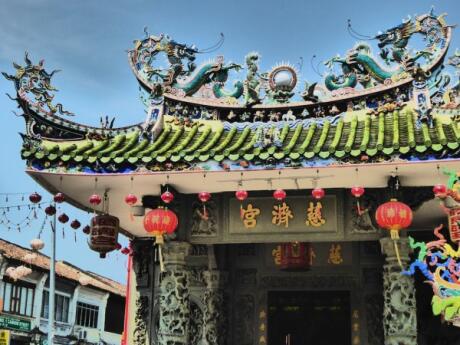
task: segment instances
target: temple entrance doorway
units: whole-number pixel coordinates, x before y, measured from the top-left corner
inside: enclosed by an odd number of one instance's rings
[[[268,296],[268,345],[351,345],[350,300],[350,293],[347,291],[269,291]]]

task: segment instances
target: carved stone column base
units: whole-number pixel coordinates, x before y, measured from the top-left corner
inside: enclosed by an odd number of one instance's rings
[[[417,345],[417,329],[416,308],[415,291],[413,279],[401,274],[402,268],[399,266],[395,244],[396,243],[404,268],[409,263],[409,248],[407,238],[402,238],[395,242],[389,238],[382,238],[380,241],[382,247],[382,251],[386,256],[386,263],[383,267],[384,271],[383,275],[384,301],[383,323],[385,339],[385,345]]]

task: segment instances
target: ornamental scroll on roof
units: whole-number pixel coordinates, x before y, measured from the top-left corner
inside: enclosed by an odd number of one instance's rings
[[[238,63],[228,62],[221,56],[198,63],[199,58],[223,43],[223,35],[215,46],[205,50],[177,42],[167,35],[151,35],[146,30],[144,39],[135,41],[134,48],[128,52],[129,63],[141,87],[141,98],[146,106],[146,117],[133,125],[116,129],[107,116],[99,126],[92,127],[74,122],[64,115],[73,115],[54,100],[56,89],[50,85],[55,71],[47,73],[42,60],[35,66],[26,53],[25,66],[14,64],[16,75],[2,74],[14,83],[18,95],[14,98],[23,110],[26,126],[22,156],[38,168],[58,166],[105,171],[131,171],[142,168],[150,170],[193,169],[214,169],[216,164],[226,170],[234,165],[240,167],[275,167],[329,164],[339,161],[354,162],[391,160],[397,158],[420,159],[420,155],[452,158],[456,155],[460,142],[459,116],[460,86],[459,81],[460,55],[458,51],[445,62],[453,28],[447,24],[443,15],[438,16],[431,12],[424,15],[407,18],[403,23],[360,42],[342,56],[335,56],[325,61],[321,80],[314,82],[300,81],[299,71],[293,64],[281,63],[267,71],[260,71],[259,64],[261,57],[257,52],[250,52]],[[456,71],[455,78],[446,73],[446,66]],[[160,66],[164,57],[167,65]]]

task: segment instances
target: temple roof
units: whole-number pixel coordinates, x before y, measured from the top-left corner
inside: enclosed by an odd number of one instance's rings
[[[321,165],[322,159],[329,164],[333,161],[344,162],[385,161],[400,156],[410,160],[424,159],[430,155],[438,155],[447,158],[459,148],[460,138],[459,122],[453,120],[451,116],[443,116],[441,109],[434,119],[434,123],[431,128],[425,123],[417,123],[417,115],[409,106],[401,107],[390,105],[380,112],[370,115],[362,111],[354,111],[342,116],[274,123],[222,123],[218,121],[197,121],[189,124],[175,123],[174,118],[166,116],[164,127],[154,141],[142,136],[140,130],[100,140],[82,140],[58,142],[44,140],[35,146],[25,141],[21,157],[30,161],[35,168],[67,167],[76,171],[106,171],[119,172],[135,170],[140,166],[145,166],[150,170],[180,170],[205,168],[204,165],[214,164],[213,170],[239,169],[248,167],[284,165],[284,166]]]

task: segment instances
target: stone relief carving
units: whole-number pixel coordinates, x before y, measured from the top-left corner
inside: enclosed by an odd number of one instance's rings
[[[190,256],[207,256],[208,254],[208,252],[207,245],[192,244]]]
[[[149,300],[147,296],[140,296],[136,301],[135,327],[133,333],[133,337],[134,345],[146,345],[148,328],[147,327],[149,308]]]
[[[206,267],[190,267],[189,272],[189,276],[190,286],[200,286],[200,287],[205,285],[203,275],[203,273],[206,269]]]
[[[218,289],[207,289],[204,294],[204,314],[205,344],[210,345],[216,345],[221,344],[221,335],[222,314],[221,314],[223,303],[223,297],[221,293]]]
[[[190,303],[190,313],[189,340],[191,345],[200,345],[202,340],[203,334],[203,312],[197,304],[192,301]]]
[[[193,203],[192,208],[191,235],[193,237],[197,236],[201,237],[214,236],[217,234],[218,220],[218,208],[214,200],[211,200],[206,203],[206,207],[204,208],[203,204],[198,202]]]
[[[383,304],[383,296],[380,294],[376,294],[374,295],[369,295],[365,297],[366,322],[367,324],[367,333],[368,345],[384,345],[384,337],[382,324]]]
[[[415,291],[413,278],[401,275],[401,268],[397,262],[393,241],[388,238],[381,238],[382,249],[386,256],[386,262],[383,275],[384,301],[383,321],[385,340],[385,345],[417,345],[417,331],[416,308]],[[407,241],[407,239],[401,239],[398,244],[400,254],[403,265],[407,265],[409,259],[408,255],[409,251]]]
[[[255,302],[255,298],[251,295],[241,295],[236,298],[235,304],[239,306],[235,310],[235,324],[234,335],[235,339],[234,343],[240,345],[254,345],[254,324]]]
[[[148,241],[136,241],[133,246],[133,268],[136,275],[137,286],[140,288],[149,286],[149,266],[152,261],[151,257],[153,250],[153,246],[152,242]]]
[[[374,224],[373,217],[378,202],[376,198],[371,191],[359,198],[359,210],[358,207],[358,203],[354,197],[350,205],[351,207],[351,229],[350,234],[362,234],[375,233],[378,231],[378,227]]]
[[[159,345],[188,345],[189,323],[189,301],[188,278],[188,272],[181,270],[170,270],[163,273],[160,288],[160,314],[158,338]]]

